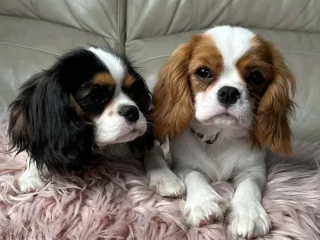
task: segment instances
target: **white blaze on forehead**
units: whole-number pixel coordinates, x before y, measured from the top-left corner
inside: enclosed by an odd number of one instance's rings
[[[242,56],[250,49],[252,40],[255,36],[255,34],[249,30],[239,27],[223,26],[219,26],[213,28],[206,31],[205,34],[211,36],[213,39],[214,43],[220,51],[223,58],[223,63],[225,67],[231,66],[235,65],[238,60]]]
[[[118,85],[120,85],[126,74],[127,69],[126,68],[125,64],[119,58],[113,54],[102,50],[102,49],[91,47],[87,49],[95,54],[108,69],[111,75]]]

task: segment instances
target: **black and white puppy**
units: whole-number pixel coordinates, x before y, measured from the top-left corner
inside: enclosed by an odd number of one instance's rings
[[[106,148],[110,154],[121,153],[115,157],[130,153],[132,158],[143,151],[145,147],[151,147],[153,143],[152,133],[148,119],[151,101],[151,97],[144,80],[133,68],[128,60],[112,52],[97,48],[91,47],[74,50],[64,55],[49,69],[32,76],[21,88],[18,96],[9,107],[10,112],[9,133],[12,149],[17,149],[19,153],[25,150],[28,154],[28,165],[25,171],[18,180],[18,184],[21,191],[37,190],[45,186],[42,177],[48,173],[61,174],[80,169],[90,164],[95,154]]]

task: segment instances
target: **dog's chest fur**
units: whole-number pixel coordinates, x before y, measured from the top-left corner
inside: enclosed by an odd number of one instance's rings
[[[188,129],[184,132],[182,136],[172,141],[170,145],[173,160],[174,164],[174,168],[188,168],[200,171],[204,173],[213,181],[225,181],[231,179],[238,168],[242,168],[251,162],[254,162],[263,159],[263,152],[252,148],[252,144],[247,137],[234,138],[226,137],[230,133],[221,131],[214,143],[209,144],[199,138],[199,136]]]

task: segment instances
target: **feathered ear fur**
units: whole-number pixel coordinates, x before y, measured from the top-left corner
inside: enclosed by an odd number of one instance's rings
[[[294,104],[290,97],[290,87],[292,95],[294,95],[295,89],[295,79],[284,61],[283,57],[275,47],[270,43],[266,42],[266,46],[268,47],[272,62],[271,64],[274,72],[272,81],[268,87],[261,100],[257,112],[257,116],[255,128],[255,135],[259,143],[263,147],[269,147],[274,152],[287,155],[291,154],[292,151],[291,146],[291,133],[289,119],[290,115],[292,115],[294,111]]]
[[[32,160],[36,161],[36,165],[40,171],[45,167],[52,172],[64,173],[67,170],[72,170],[83,167],[92,157],[93,147],[93,126],[88,119],[84,119],[80,116],[79,107],[71,95],[60,83],[68,81],[58,71],[56,66],[51,69],[35,75],[23,85],[17,98],[8,108],[11,112],[9,126],[9,133],[11,140],[12,148],[17,148],[19,152],[23,151],[27,151]]]
[[[190,42],[182,45],[174,51],[160,72],[159,80],[156,85],[154,91],[154,99],[153,97],[154,107],[153,117],[154,125],[154,132],[155,136],[160,142],[164,142],[167,136],[173,138],[179,135],[187,128],[191,121],[193,116],[193,106],[192,95],[189,82],[188,67],[193,47],[191,40]]]

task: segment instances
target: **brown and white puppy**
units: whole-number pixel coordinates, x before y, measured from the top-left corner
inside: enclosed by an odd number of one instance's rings
[[[213,219],[222,219],[226,213],[230,236],[241,236],[249,238],[266,234],[270,227],[270,221],[261,203],[261,193],[266,182],[265,149],[269,147],[273,152],[287,155],[291,153],[289,117],[293,110],[293,103],[290,97],[290,88],[293,93],[295,86],[295,80],[280,54],[273,45],[247,29],[227,26],[219,26],[192,37],[190,41],[182,45],[175,50],[161,71],[159,80],[154,91],[154,130],[156,138],[163,142],[169,137],[174,171],[179,179],[170,171],[165,161],[154,150],[148,153],[145,163],[150,180],[150,186],[155,187],[160,194],[175,196],[182,195],[186,189],[186,201],[184,212],[187,222],[191,225],[198,226]],[[212,181],[225,181],[231,179],[236,189],[234,196],[230,203],[223,199],[208,183]]]

